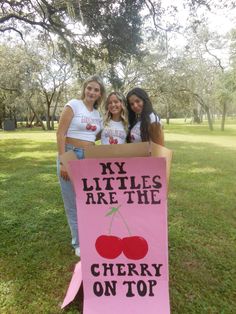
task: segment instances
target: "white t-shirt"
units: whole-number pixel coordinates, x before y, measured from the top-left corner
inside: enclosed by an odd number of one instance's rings
[[[101,136],[101,144],[124,144],[126,141],[127,132],[126,132],[123,124],[122,121],[117,122],[112,120],[110,120],[108,125],[106,125],[102,131]]]
[[[141,135],[141,131],[140,129],[141,123],[140,119],[133,127],[130,131],[130,139],[132,143],[135,143],[142,142]],[[149,115],[150,119],[150,123],[156,123],[154,122],[161,123],[159,117],[153,113],[152,113]]]
[[[75,99],[71,99],[64,107],[69,106],[73,111],[74,115],[72,119],[69,127],[66,134],[66,137],[74,138],[87,141],[95,142],[96,136],[102,128],[102,120],[100,114],[98,110],[94,109],[90,112],[82,100]]]

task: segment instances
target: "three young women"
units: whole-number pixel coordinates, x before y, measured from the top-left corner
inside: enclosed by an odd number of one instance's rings
[[[105,106],[106,111],[103,126],[101,117],[98,108],[104,100],[105,94],[105,88],[101,79],[97,76],[93,76],[86,80],[83,85],[81,99],[72,99],[66,104],[60,119],[57,134],[58,157],[57,166],[58,173],[65,210],[72,237],[72,246],[74,247],[76,256],[80,256],[80,252],[78,232],[78,226],[76,205],[75,194],[67,173],[63,165],[60,161],[60,155],[70,150],[74,151],[78,159],[84,159],[84,149],[94,144],[98,134],[101,133],[101,144],[124,144],[128,138],[128,142],[134,143],[151,140],[157,144],[164,145],[164,138],[162,128],[159,117],[156,115],[149,97],[143,89],[139,88],[132,89],[127,95],[127,109],[126,108],[126,102],[124,96],[118,92],[113,92],[108,95]],[[127,110],[128,108],[128,120],[127,117]]]

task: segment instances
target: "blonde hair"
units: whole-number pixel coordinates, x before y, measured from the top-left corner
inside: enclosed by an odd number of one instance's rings
[[[104,102],[106,94],[105,91],[105,87],[103,82],[100,76],[96,75],[95,75],[86,79],[83,84],[82,89],[81,95],[81,99],[84,100],[85,96],[85,90],[87,86],[90,82],[94,82],[98,83],[100,87],[101,95],[95,102],[94,104],[94,108],[96,109]]]
[[[104,126],[107,126],[112,118],[112,115],[108,109],[109,101],[110,97],[114,94],[121,103],[122,105],[121,117],[121,120],[123,124],[126,131],[128,130],[128,112],[126,106],[126,102],[125,98],[122,93],[114,91],[115,92],[111,92],[108,96],[105,103],[105,111],[104,122]]]

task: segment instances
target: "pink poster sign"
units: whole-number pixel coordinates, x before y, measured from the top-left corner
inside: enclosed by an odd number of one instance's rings
[[[78,216],[84,293],[84,314],[141,314],[145,313],[152,314],[169,314],[168,261],[167,212],[166,169],[165,158],[147,157],[125,158],[89,159],[70,161],[72,179],[77,197]]]

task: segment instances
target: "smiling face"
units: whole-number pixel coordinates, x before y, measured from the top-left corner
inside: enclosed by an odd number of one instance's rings
[[[90,81],[86,86],[84,92],[84,102],[90,104],[94,104],[101,96],[101,90],[100,85],[96,82],[94,81]]]
[[[121,113],[123,109],[123,105],[121,100],[119,100],[115,94],[112,94],[109,98],[107,104],[107,109],[110,113],[112,117],[120,117]]]
[[[142,99],[138,97],[135,94],[131,95],[128,99],[128,101],[130,105],[131,110],[137,114],[141,114],[141,113],[143,109],[144,103]]]

